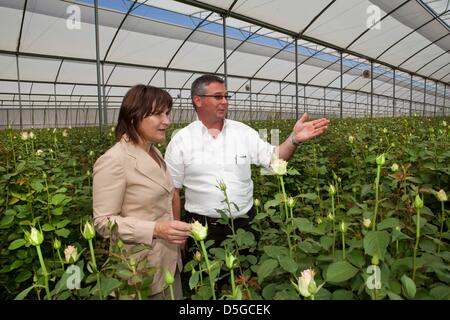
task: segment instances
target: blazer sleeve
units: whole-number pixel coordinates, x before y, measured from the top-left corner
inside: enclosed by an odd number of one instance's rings
[[[105,238],[109,238],[109,230],[108,221],[114,222],[118,225],[117,231],[119,238],[126,243],[145,244],[150,245],[152,244],[155,222],[140,219],[132,216],[126,217],[121,215],[123,200],[125,195],[127,182],[126,181],[126,176],[123,164],[117,159],[109,154],[103,154],[96,162],[93,169],[93,212],[95,228],[99,234]]]

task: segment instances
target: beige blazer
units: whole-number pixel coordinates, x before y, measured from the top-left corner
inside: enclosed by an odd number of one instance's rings
[[[160,221],[173,220],[172,205],[172,198],[174,189],[172,179],[165,166],[160,167],[149,154],[141,148],[124,138],[109,149],[96,161],[93,171],[93,209],[94,221],[97,232],[105,238],[109,237],[108,219],[117,223],[119,236],[125,244],[125,251],[136,244],[144,244],[149,245],[153,248],[138,253],[135,257],[140,260],[146,254],[151,265],[157,268],[151,288],[153,294],[161,292],[164,287],[164,276],[166,269],[174,275],[177,265],[182,271],[182,264],[179,246],[168,242],[162,239],[154,239],[153,234],[155,222]],[[163,157],[159,151],[153,146],[163,164]]]

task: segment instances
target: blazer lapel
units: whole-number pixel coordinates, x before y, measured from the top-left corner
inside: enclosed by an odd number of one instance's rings
[[[130,142],[125,141],[128,155],[135,159],[135,168],[142,174],[154,182],[158,184],[164,188],[167,192],[171,192],[172,190],[169,179],[165,171],[164,167],[159,167],[159,166],[152,157],[139,147]]]

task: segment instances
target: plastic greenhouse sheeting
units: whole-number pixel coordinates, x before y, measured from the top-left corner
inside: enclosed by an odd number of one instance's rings
[[[341,89],[341,67],[340,52],[342,52],[342,89],[356,91],[364,95],[372,90],[370,77],[374,77],[373,92],[381,96],[393,97],[393,68],[397,69],[396,78],[396,98],[409,99],[411,80],[409,73],[413,74],[413,96],[423,94],[423,78],[427,78],[426,100],[433,104],[436,92],[440,107],[449,105],[448,84],[450,80],[450,30],[446,21],[448,9],[429,1],[373,0],[302,1],[292,0],[262,2],[257,0],[219,1],[130,1],[100,0],[98,13],[99,29],[99,60],[101,64],[101,79],[97,79],[94,0],[67,1],[57,0],[0,0],[0,109],[17,109],[21,103],[32,103],[39,93],[52,109],[66,96],[71,96],[79,108],[85,103],[95,105],[98,81],[102,86],[103,100],[115,107],[127,88],[139,82],[167,88],[174,97],[188,101],[190,84],[196,76],[202,73],[225,73],[222,13],[226,13],[226,65],[230,92],[238,91],[244,96],[249,96],[249,80],[253,79],[250,93],[274,95],[270,101],[286,101],[295,94],[295,43],[294,38],[298,38],[298,67],[299,97],[307,98],[306,86]],[[370,60],[374,62],[373,74],[363,75],[372,69]],[[21,82],[19,97],[17,81]],[[73,22],[79,18],[79,28]]]

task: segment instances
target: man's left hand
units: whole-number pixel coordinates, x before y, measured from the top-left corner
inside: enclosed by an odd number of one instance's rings
[[[296,123],[293,129],[293,137],[296,142],[300,143],[308,140],[320,135],[325,132],[328,127],[329,123],[330,123],[328,119],[322,118],[307,122],[308,115],[306,111]]]

